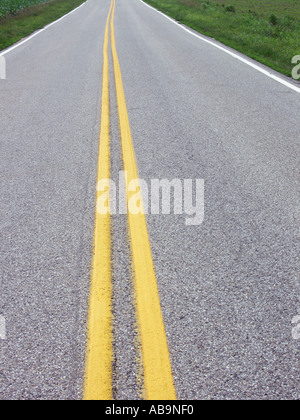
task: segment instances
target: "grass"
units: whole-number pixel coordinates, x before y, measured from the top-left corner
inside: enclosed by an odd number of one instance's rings
[[[11,15],[15,15],[18,11],[22,10],[30,6],[34,5],[48,1],[49,0],[0,0],[0,19],[7,16]]]
[[[45,0],[0,0],[0,51],[8,47],[37,30],[42,28],[46,25],[58,19],[83,3],[85,0],[53,0],[49,1]]]
[[[294,65],[290,62],[295,55],[300,55],[300,0],[211,0],[207,1],[201,0],[146,0],[146,2],[179,21],[205,35],[212,37],[225,44],[274,69],[290,77]]]

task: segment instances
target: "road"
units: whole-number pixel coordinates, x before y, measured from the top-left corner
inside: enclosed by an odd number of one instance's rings
[[[107,48],[110,104],[110,177],[117,182],[120,171],[126,169],[126,141],[132,140],[139,177],[150,185],[153,179],[205,180],[205,219],[199,226],[186,226],[186,214],[146,215],[147,227],[143,241],[134,244],[134,229],[126,215],[111,215],[111,225],[112,337],[111,393],[116,400],[143,398],[143,379],[147,384],[146,362],[140,357],[141,345],[145,354],[143,331],[137,327],[135,308],[142,314],[135,252],[147,247],[147,236],[151,247],[163,323],[161,346],[166,338],[174,388],[178,399],[299,399],[299,342],[292,337],[292,320],[300,311],[299,264],[299,119],[300,97],[296,84],[250,60],[256,66],[280,78],[282,84],[224,50],[196,37],[138,0],[117,0],[114,18],[114,34],[123,83],[116,78],[116,57],[111,54],[111,39]],[[103,47],[110,0],[89,0],[81,8],[6,54],[7,80],[0,80],[0,182],[1,200],[0,223],[0,314],[6,325],[6,338],[0,340],[0,399],[83,399],[87,356],[87,330],[91,313],[91,271],[95,222],[95,202],[99,153],[99,138],[104,90]],[[132,138],[123,140],[120,88],[125,94],[124,114],[128,115]],[[150,296],[154,304],[147,317],[156,316],[156,296]],[[159,367],[154,359],[150,370]]]

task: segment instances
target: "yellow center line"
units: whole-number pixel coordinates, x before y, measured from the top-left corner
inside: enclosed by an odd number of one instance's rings
[[[141,342],[144,372],[145,398],[149,400],[175,400],[176,396],[164,323],[161,308],[157,283],[145,215],[141,214],[133,214],[129,213],[128,217],[135,282],[135,287],[138,322]],[[113,59],[120,128],[123,156],[124,168],[127,173],[127,186],[132,181],[138,179],[138,174],[132,138],[121,73],[115,40],[114,25],[115,0],[113,0],[113,10],[111,24],[111,44]],[[128,203],[131,196],[129,192],[128,197]]]
[[[143,359],[145,391],[145,398],[151,400],[175,400],[176,396],[165,329],[161,309],[147,226],[144,211],[139,214],[133,214],[129,213],[128,217],[135,282],[136,304]],[[112,287],[111,264],[111,222],[109,212],[102,214],[96,210],[93,265],[92,269],[88,329],[88,337],[84,394],[84,400],[109,400],[113,399],[112,390],[112,365],[113,357],[112,340]],[[124,167],[127,174],[127,184],[138,179],[138,174],[123,86],[121,72],[116,47],[114,29],[115,0],[112,1],[106,24],[103,51],[102,101],[98,177],[98,181],[110,179],[110,121],[109,98],[109,71],[108,52],[109,22],[111,17],[111,44],[113,59]],[[136,192],[130,192],[128,196],[128,203],[132,195]],[[100,198],[101,192],[98,190],[96,199]]]
[[[112,315],[111,306],[112,296],[111,261],[111,223],[109,214],[100,214],[96,211],[94,242],[94,252],[92,268],[91,285],[89,309],[88,334],[84,396],[84,400],[112,400],[112,364],[113,357],[112,344]],[[109,144],[110,140],[109,86],[108,42],[109,30],[109,22],[113,4],[111,5],[106,24],[103,51],[102,107],[101,112],[100,143],[99,153],[98,180],[109,179],[110,173],[110,148]],[[97,201],[101,193],[97,191]]]

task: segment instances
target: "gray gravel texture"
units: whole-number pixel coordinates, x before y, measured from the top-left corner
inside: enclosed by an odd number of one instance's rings
[[[1,195],[0,230],[0,259],[1,275],[0,314],[6,318],[7,340],[0,342],[0,399],[81,399],[84,369],[85,340],[95,208],[95,191],[98,154],[102,66],[102,51],[105,23],[110,5],[105,2],[90,1],[82,8],[20,47],[6,55],[7,67],[7,80],[0,80],[0,165],[1,169],[0,186]]]
[[[118,5],[115,18],[116,39],[140,177],[144,179],[205,179],[205,223],[198,227],[185,227],[185,216],[148,216],[148,225],[159,286],[163,314],[168,337],[177,393],[180,399],[299,399],[299,341],[292,340],[291,321],[300,308],[299,271],[299,117],[300,95],[191,35],[136,0],[129,0]]]
[[[147,220],[173,368],[178,399],[299,399],[299,341],[292,339],[292,319],[300,310],[299,265],[299,118],[300,96],[296,93],[224,53],[193,37],[137,0],[117,1],[115,24],[117,45],[140,177],[146,179],[205,179],[205,223],[198,227],[185,227],[185,216],[148,216]],[[81,399],[84,369],[85,339],[95,205],[95,192],[98,151],[103,33],[110,2],[89,0],[80,10],[7,55],[7,81],[0,80],[0,183],[1,199],[0,222],[0,265],[1,273],[0,314],[6,318],[7,340],[0,340],[0,399]],[[115,395],[117,399],[139,398],[138,373],[134,362],[137,355],[132,282],[124,217],[113,217],[113,264],[115,328]],[[114,91],[112,85],[112,168],[114,178],[122,165],[117,143],[117,120]]]
[[[141,400],[143,383],[142,373],[140,343],[135,312],[135,300],[133,280],[133,269],[131,263],[131,251],[127,215],[116,214],[112,216],[111,224],[113,248],[112,253],[113,308],[114,363],[113,368],[113,398],[116,400]],[[111,178],[115,183],[118,194],[123,185],[119,183],[120,175],[120,171],[124,171],[120,139],[119,126],[119,120],[113,70],[110,73],[110,106],[111,110],[110,114],[111,134],[110,132]],[[110,53],[110,69],[113,69],[113,61]]]

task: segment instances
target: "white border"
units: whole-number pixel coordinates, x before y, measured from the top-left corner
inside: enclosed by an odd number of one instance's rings
[[[138,0],[143,4],[161,15],[191,35],[209,44],[231,56],[256,70],[272,79],[293,90],[298,93],[300,93],[300,87],[298,87],[278,76],[263,68],[238,54],[230,50],[223,47],[217,43],[202,36],[196,33],[184,26],[179,23],[162,12],[153,7],[146,3],[142,0]]]

